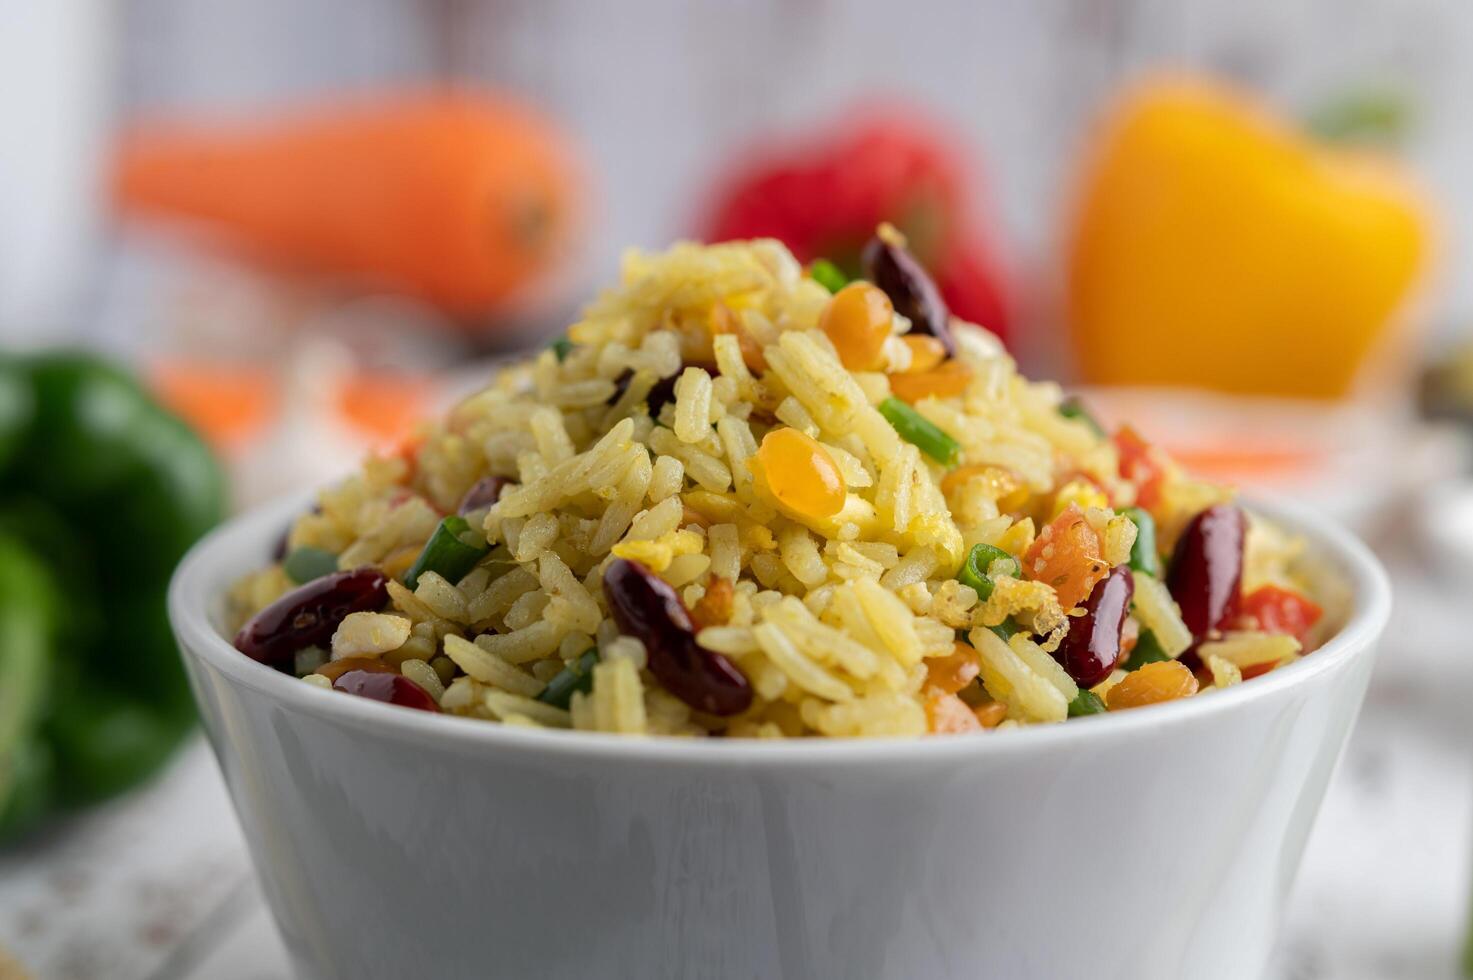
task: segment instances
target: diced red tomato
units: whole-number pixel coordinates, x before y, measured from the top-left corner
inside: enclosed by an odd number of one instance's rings
[[[1258,628],[1268,632],[1289,635],[1303,642],[1324,613],[1321,607],[1298,592],[1273,585],[1264,585],[1243,597],[1241,609],[1243,615],[1256,621]]]
[[[925,703],[929,729],[932,734],[960,734],[984,730],[983,726],[969,706],[953,693],[932,698]]]
[[[1243,680],[1248,680],[1263,675],[1274,669],[1278,664],[1273,661],[1268,661],[1241,668],[1241,675]]]
[[[1112,437],[1119,454],[1119,469],[1121,477],[1134,483],[1137,488],[1137,505],[1151,511],[1159,501],[1166,468],[1163,453],[1141,437],[1130,426],[1121,426]]]
[[[1099,537],[1077,505],[1072,504],[1040,532],[1024,558],[1023,569],[1025,577],[1048,584],[1056,590],[1061,606],[1066,610],[1072,609],[1088,597],[1095,584],[1109,572],[1109,565],[1101,558]]]

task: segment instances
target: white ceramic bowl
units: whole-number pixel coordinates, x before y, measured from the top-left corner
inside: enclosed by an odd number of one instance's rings
[[[517,729],[404,709],[316,689],[251,661],[233,650],[219,626],[220,597],[234,578],[266,562],[272,542],[304,502],[299,498],[241,517],[201,542],[182,563],[171,586],[170,610],[205,722],[272,908],[299,975],[305,978],[944,978],[1248,978],[1261,970],[1315,814],[1361,702],[1390,602],[1385,574],[1360,543],[1316,516],[1273,508],[1270,513],[1304,535],[1348,597],[1345,625],[1327,645],[1289,668],[1198,699],[999,735],[911,740],[761,742],[649,740]]]

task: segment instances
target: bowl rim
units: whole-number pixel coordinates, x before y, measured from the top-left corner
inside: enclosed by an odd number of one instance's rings
[[[1371,656],[1391,614],[1391,588],[1385,571],[1367,547],[1349,531],[1305,505],[1246,498],[1244,506],[1303,536],[1351,588],[1350,613],[1341,629],[1308,657],[1205,698],[1193,698],[1051,725],[1032,726],[1000,736],[833,738],[779,740],[634,737],[606,733],[522,728],[451,715],[410,710],[364,698],[346,697],[308,685],[240,654],[211,622],[210,610],[221,597],[210,588],[267,561],[268,548],[292,516],[309,508],[312,495],[298,492],[232,518],[195,544],[178,566],[168,588],[168,613],[184,657],[206,663],[232,682],[274,698],[281,707],[316,714],[386,738],[549,757],[579,757],[711,766],[823,767],[946,760],[962,756],[1043,752],[1089,740],[1124,738],[1143,732],[1163,732],[1313,683],[1316,679],[1343,669],[1358,658]]]

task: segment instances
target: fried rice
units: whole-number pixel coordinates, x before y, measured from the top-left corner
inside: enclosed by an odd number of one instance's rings
[[[1229,489],[1196,481],[1128,428],[1108,435],[1056,385],[1022,378],[1002,345],[983,328],[946,317],[893,229],[882,228],[873,246],[890,265],[833,293],[775,240],[675,246],[660,254],[628,253],[619,285],[597,297],[560,343],[506,369],[395,453],[374,456],[291,525],[282,559],[240,581],[228,597],[242,650],[318,686],[506,724],[633,734],[746,737],[893,736],[996,731],[1204,694],[1301,657],[1318,640],[1318,609],[1296,571],[1299,545],[1265,521],[1247,516],[1227,594],[1213,579],[1213,533],[1240,515]],[[290,630],[310,605],[317,632],[260,649],[268,628]],[[321,603],[351,575],[375,590],[358,604]]]

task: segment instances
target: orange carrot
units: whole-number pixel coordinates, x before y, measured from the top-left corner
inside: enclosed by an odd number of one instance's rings
[[[303,115],[250,125],[146,125],[125,136],[117,152],[113,176],[114,203],[124,215],[148,219],[183,219],[200,225],[222,243],[275,266],[341,277],[420,297],[457,316],[474,317],[495,309],[547,269],[568,245],[575,221],[575,177],[569,150],[550,122],[532,111],[497,98],[445,93],[385,99],[364,105],[327,107]]]
[[[954,693],[934,696],[927,700],[925,707],[928,721],[928,730],[933,734],[961,734],[969,732],[980,731],[984,726],[972,710]]]

